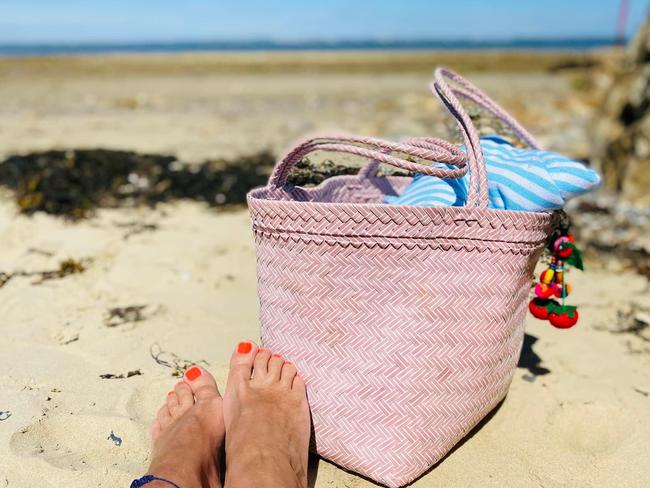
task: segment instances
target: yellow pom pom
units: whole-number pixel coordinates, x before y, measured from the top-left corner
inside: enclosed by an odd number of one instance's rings
[[[555,271],[552,269],[547,269],[541,273],[540,278],[541,283],[548,284],[552,283],[553,280],[555,275]]]

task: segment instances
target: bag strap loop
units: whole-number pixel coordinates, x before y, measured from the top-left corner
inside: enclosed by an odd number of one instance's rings
[[[275,167],[268,181],[268,186],[276,189],[284,187],[291,169],[308,154],[317,151],[324,151],[345,153],[364,157],[378,163],[385,163],[410,172],[415,172],[447,179],[461,178],[467,174],[467,156],[459,149],[448,142],[432,138],[416,138],[400,143],[388,141],[376,138],[351,135],[326,134],[306,139],[286,154]],[[446,164],[453,167],[432,166],[406,159],[408,157],[423,160],[432,163],[436,162]],[[401,157],[392,154],[401,154]]]
[[[468,195],[466,206],[488,208],[489,202],[486,165],[480,144],[480,139],[475,126],[457,96],[473,101],[510,127],[520,138],[533,148],[540,148],[532,135],[525,130],[514,118],[483,92],[469,81],[451,70],[439,67],[434,71],[434,81],[431,87],[433,92],[441,101],[456,120],[462,134],[466,146],[470,176]],[[450,86],[449,81],[455,85]]]
[[[533,149],[540,149],[540,145],[532,135],[504,109],[471,82],[460,75],[446,68],[438,68],[438,70],[443,71],[447,77],[459,85],[451,87],[452,91],[461,98],[469,100],[487,111],[498,120],[504,123],[512,130],[515,135]]]

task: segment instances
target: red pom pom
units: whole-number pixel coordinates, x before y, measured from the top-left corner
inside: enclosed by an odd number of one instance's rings
[[[568,311],[553,310],[549,315],[549,320],[552,325],[557,328],[562,329],[567,329],[573,327],[577,323],[579,316],[578,311],[575,309]]]
[[[529,304],[529,310],[534,317],[540,320],[547,320],[549,317],[549,304],[553,303],[556,304],[558,303],[553,300],[544,299],[538,298],[533,298]]]
[[[571,246],[560,245],[557,251],[558,256],[564,259],[568,259],[573,253],[573,247]]]

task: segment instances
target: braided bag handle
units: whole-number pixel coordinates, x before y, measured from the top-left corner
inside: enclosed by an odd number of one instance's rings
[[[361,156],[370,159],[378,164],[383,163],[411,172],[415,172],[447,179],[453,179],[465,176],[468,170],[466,163],[468,158],[461,150],[446,141],[432,138],[416,138],[400,143],[383,140],[378,138],[349,135],[334,134],[330,135],[326,134],[306,139],[285,155],[275,167],[268,181],[268,186],[274,189],[279,189],[286,185],[288,176],[292,168],[308,154],[317,151],[323,151],[343,153]],[[445,163],[455,168],[450,168],[437,167],[412,161],[393,154],[398,154],[431,162]]]
[[[456,120],[463,136],[467,152],[469,171],[471,176],[466,206],[473,207],[487,208],[489,204],[487,178],[487,172],[478,133],[470,117],[465,110],[457,96],[470,100],[485,109],[508,126],[524,141],[530,146],[537,149],[539,145],[531,134],[527,131],[509,114],[476,86],[455,72],[446,68],[438,67],[434,73],[434,81],[431,86],[433,92],[441,101]]]
[[[461,98],[469,100],[492,114],[497,119],[501,121],[505,124],[524,142],[530,147],[536,149],[541,149],[535,138],[504,109],[477,87],[468,80],[453,71],[446,68],[438,68],[435,73],[440,72],[441,76],[454,82],[459,86],[450,86],[453,93]],[[435,90],[435,83],[433,83],[431,88]]]

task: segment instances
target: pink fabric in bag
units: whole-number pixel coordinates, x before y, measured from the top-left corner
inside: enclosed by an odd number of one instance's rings
[[[476,131],[456,96],[471,100],[505,121],[527,144],[537,147],[533,137],[473,85],[449,70],[437,69],[433,89],[458,122],[464,136],[467,156],[445,140],[417,137],[401,144],[359,136],[325,136],[306,140],[278,163],[266,187],[253,190],[248,197],[256,243],[262,343],[295,363],[307,384],[314,431],[313,446],[322,457],[393,488],[409,483],[433,466],[505,397],[523,344],[523,326],[533,269],[556,222],[556,215],[488,209],[486,171]],[[411,179],[406,177],[377,177],[379,163],[445,178],[457,178],[471,172],[470,190],[466,207],[418,207],[381,204],[384,195],[399,193]],[[357,176],[334,176],[315,188],[292,187],[285,182],[292,167],[307,154],[321,150],[361,155],[372,160]],[[430,167],[432,161],[446,162],[451,168]]]

